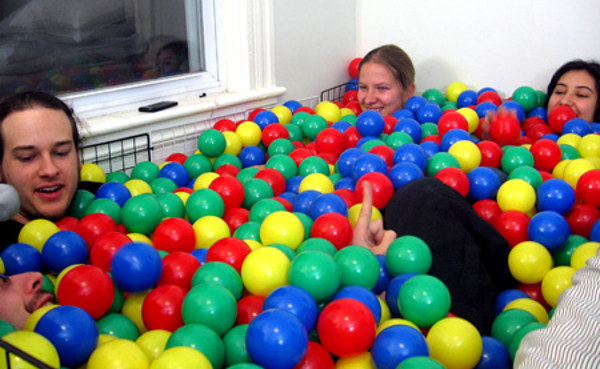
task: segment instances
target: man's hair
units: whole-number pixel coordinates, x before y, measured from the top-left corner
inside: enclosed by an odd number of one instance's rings
[[[553,75],[547,88],[546,107],[547,107],[552,94],[561,77],[568,72],[573,71],[585,71],[591,75],[595,82],[595,87],[597,94],[600,94],[600,64],[594,61],[572,60],[561,66]],[[600,96],[598,97],[594,111],[594,122],[600,122]]]
[[[391,44],[381,46],[370,51],[361,61],[359,65],[359,71],[361,70],[363,65],[369,62],[372,62],[381,64],[390,70],[397,81],[406,89],[415,82],[415,70],[412,61],[406,52],[398,46]]]
[[[28,91],[5,96],[0,101],[0,161],[2,161],[4,152],[4,139],[2,129],[2,124],[7,117],[11,114],[35,108],[44,108],[63,111],[69,120],[72,130],[72,136],[75,147],[78,151],[80,145],[79,138],[79,134],[77,124],[77,120],[71,108],[58,98],[48,93],[37,91]]]

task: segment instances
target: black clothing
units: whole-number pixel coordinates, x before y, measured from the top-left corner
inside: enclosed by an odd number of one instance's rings
[[[431,249],[433,260],[429,274],[438,278],[445,283],[451,294],[451,312],[473,323],[479,330],[481,334],[489,334],[494,317],[493,306],[496,295],[505,290],[514,287],[516,283],[512,277],[508,268],[508,256],[510,248],[506,240],[486,221],[477,214],[470,203],[456,191],[437,179],[429,177],[413,181],[397,190],[385,209],[384,223],[386,229],[394,230],[398,235],[413,235],[422,238]]]

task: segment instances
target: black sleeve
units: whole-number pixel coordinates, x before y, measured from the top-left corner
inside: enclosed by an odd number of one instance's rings
[[[4,222],[0,222],[0,253],[9,246],[13,244],[18,242],[18,237],[23,225],[13,220],[9,220]]]
[[[504,290],[514,287],[515,283],[508,269],[508,254],[510,249],[506,240],[487,222],[476,213],[469,202],[456,191],[435,178],[420,178],[398,189],[385,209],[384,223],[386,228],[396,231],[398,235],[412,235],[420,237],[429,245],[433,258],[432,266],[429,274],[437,277],[444,282],[450,291],[452,303],[450,312],[468,320],[476,326],[482,334],[489,334],[494,317],[493,306],[496,295]]]

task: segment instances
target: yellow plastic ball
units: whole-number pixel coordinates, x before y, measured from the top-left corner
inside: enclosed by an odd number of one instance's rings
[[[303,192],[309,190],[314,190],[319,192],[323,194],[326,193],[331,193],[335,191],[334,185],[330,178],[325,175],[321,173],[311,173],[301,180],[299,187],[299,192]]]
[[[595,157],[600,157],[600,134],[588,134],[581,138],[576,148],[582,158]]]
[[[570,159],[566,160],[562,160],[553,168],[552,172],[552,176],[555,178],[560,179],[564,179],[564,174],[565,168],[573,161]]]
[[[204,216],[195,221],[193,225],[193,229],[196,236],[196,248],[208,248],[221,239],[231,236],[231,232],[227,223],[220,217],[208,215],[210,216]]]
[[[177,346],[165,350],[159,357],[154,360],[150,366],[150,369],[212,369],[212,365],[206,356],[198,350],[190,347],[182,346]]]
[[[446,91],[446,97],[448,101],[458,102],[457,101],[460,94],[468,89],[468,88],[464,83],[460,82],[457,81],[452,83],[447,86]]]
[[[121,311],[121,313],[133,321],[137,328],[140,334],[145,333],[147,329],[143,321],[142,314],[142,308],[143,302],[145,298],[149,291],[145,291],[147,292],[133,293],[129,294],[124,301]]]
[[[428,343],[430,351],[430,357],[437,360],[448,369],[460,369],[473,368],[480,360],[483,348],[481,336],[477,329],[471,323],[464,319],[455,317],[449,317],[436,322],[430,329],[426,339]]]
[[[591,170],[596,169],[594,164],[586,159],[579,158],[575,159],[565,167],[563,175],[563,179],[571,185],[576,190],[578,179],[585,173]]]
[[[242,142],[239,136],[235,132],[227,131],[222,133],[225,139],[226,144],[225,149],[223,153],[226,154],[231,154],[237,156],[240,152],[242,148]]]
[[[295,250],[296,250],[303,241],[305,232],[303,224],[295,214],[285,211],[277,211],[267,216],[260,225],[260,237],[263,244],[268,245],[277,243],[285,245]]]
[[[185,207],[187,201],[191,194],[184,191],[178,191],[174,193],[180,198],[183,203],[184,207]]]
[[[82,181],[86,181],[100,183],[106,183],[106,174],[104,170],[98,165],[93,163],[86,163],[81,166],[80,173],[80,177]]]
[[[241,141],[243,147],[249,146],[253,146],[257,145],[261,140],[262,136],[262,132],[260,126],[253,122],[249,121],[245,121],[238,125],[235,132],[239,137]]]
[[[573,252],[571,256],[571,261],[570,263],[571,267],[577,270],[586,265],[587,260],[597,255],[598,249],[600,247],[600,243],[592,241],[581,244],[577,247]]]
[[[468,124],[468,133],[472,133],[478,128],[479,124],[479,117],[477,113],[472,109],[467,107],[465,107],[458,109],[457,112],[464,116],[467,120]]]
[[[412,322],[408,320],[400,318],[393,318],[382,322],[378,327],[376,333],[377,335],[386,328],[397,325],[406,325],[414,328],[420,331],[419,327]]]
[[[56,296],[58,293],[58,288],[63,277],[70,271],[74,268],[83,264],[73,264],[63,269],[58,275],[54,284],[54,295]]]
[[[144,333],[137,338],[136,342],[140,347],[143,351],[150,362],[151,362],[159,356],[165,351],[166,344],[172,333],[166,330],[158,329],[154,329],[156,330],[151,330]]]
[[[153,243],[151,239],[147,236],[143,234],[139,233],[128,233],[127,236],[128,237],[133,241],[131,242],[140,242],[145,243],[149,245],[153,246]]]
[[[137,196],[143,194],[148,194],[152,193],[152,189],[150,185],[146,182],[144,180],[138,179],[130,179],[124,184],[130,192],[132,197]]]
[[[530,284],[541,282],[544,277],[553,266],[553,260],[551,255],[547,248],[540,244],[534,241],[525,241],[516,245],[509,251],[508,262],[509,269],[514,278],[521,283]]]
[[[274,290],[288,284],[288,272],[290,265],[290,260],[283,252],[276,248],[264,246],[252,251],[245,259],[242,265],[241,274],[243,284],[248,291],[252,294],[266,297]]]
[[[1,339],[48,365],[57,369],[60,365],[58,353],[50,341],[40,334],[28,331],[14,331],[3,336]],[[19,369],[32,369],[38,367],[31,364],[20,357],[10,354],[10,368]],[[0,368],[4,369],[8,367],[6,360],[6,352],[4,348],[0,348]]]
[[[568,133],[559,137],[556,142],[560,145],[563,144],[569,145],[575,148],[577,148],[578,145],[582,137],[574,133]]]
[[[353,228],[354,227],[355,227],[357,221],[360,214],[360,212],[362,208],[362,203],[358,203],[351,206],[348,211],[348,218]],[[382,215],[380,211],[374,206],[373,205],[371,216],[371,221],[379,219],[382,219]]]
[[[18,237],[18,242],[30,245],[34,247],[41,252],[44,245],[48,238],[61,230],[52,221],[44,219],[35,219],[25,224],[21,230]]]
[[[382,323],[391,319],[391,312],[388,306],[384,300],[379,296],[377,296],[378,301],[381,308],[381,314],[380,323]]]
[[[99,346],[105,343],[118,339],[118,338],[112,335],[106,334],[99,334],[98,341],[98,345],[96,346]]]
[[[340,111],[342,117],[349,115],[357,116],[356,115],[356,114],[353,110],[343,107],[345,108],[341,108]]]
[[[283,124],[287,124],[291,122],[292,117],[292,113],[290,109],[287,106],[283,105],[279,105],[272,108],[271,111],[278,117],[279,123]]]
[[[220,175],[214,172],[207,172],[198,176],[196,180],[194,182],[193,190],[196,191],[196,190],[209,188],[210,184],[217,178],[221,176]]]
[[[448,149],[448,153],[457,159],[461,170],[467,173],[476,168],[480,165],[482,156],[479,147],[471,141],[463,140],[455,143]]]
[[[324,118],[326,121],[334,123],[340,120],[341,116],[340,108],[335,103],[328,101],[321,101],[315,108],[315,113],[320,116]]]
[[[60,305],[54,304],[48,304],[50,305],[43,306],[33,312],[27,319],[24,326],[23,330],[29,331],[32,332],[35,330],[35,327],[39,321],[46,312],[59,306]]]
[[[340,358],[336,361],[335,366],[336,369],[375,369],[375,366],[372,360],[370,352],[367,351],[352,357]]]
[[[108,368],[115,369],[148,369],[149,362],[144,352],[135,342],[124,339],[115,339],[98,346],[92,353],[87,364],[87,369],[104,369]]]
[[[4,262],[3,263],[2,259],[0,259],[0,273],[4,274],[5,273],[5,269]]]
[[[549,320],[548,314],[545,308],[538,302],[530,298],[520,298],[512,301],[507,304],[503,310],[505,311],[511,309],[520,309],[528,312],[532,314],[539,322],[543,324],[547,324]]]
[[[529,212],[534,208],[536,201],[536,193],[534,188],[527,181],[520,179],[510,179],[503,183],[497,191],[497,203],[502,211],[515,210],[525,213]]]
[[[165,162],[159,164],[158,167],[160,169],[161,169],[166,165],[172,162],[168,161],[165,161]]]
[[[594,166],[596,169],[600,169],[600,156],[589,156],[584,159],[590,161]]]
[[[246,240],[242,240],[250,247],[251,251],[252,251],[259,248],[265,246],[258,241],[250,239],[244,239]]]
[[[541,288],[542,294],[546,302],[552,307],[556,307],[557,305],[560,294],[566,289],[572,286],[572,278],[575,273],[575,269],[568,266],[559,266],[550,270],[544,277],[541,284]]]

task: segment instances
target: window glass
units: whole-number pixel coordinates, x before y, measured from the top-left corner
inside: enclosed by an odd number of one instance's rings
[[[90,90],[152,80],[205,70],[204,54],[202,50],[201,7],[196,5],[201,1],[179,0],[13,0],[0,2],[0,95],[30,89],[36,89],[58,94]]]

